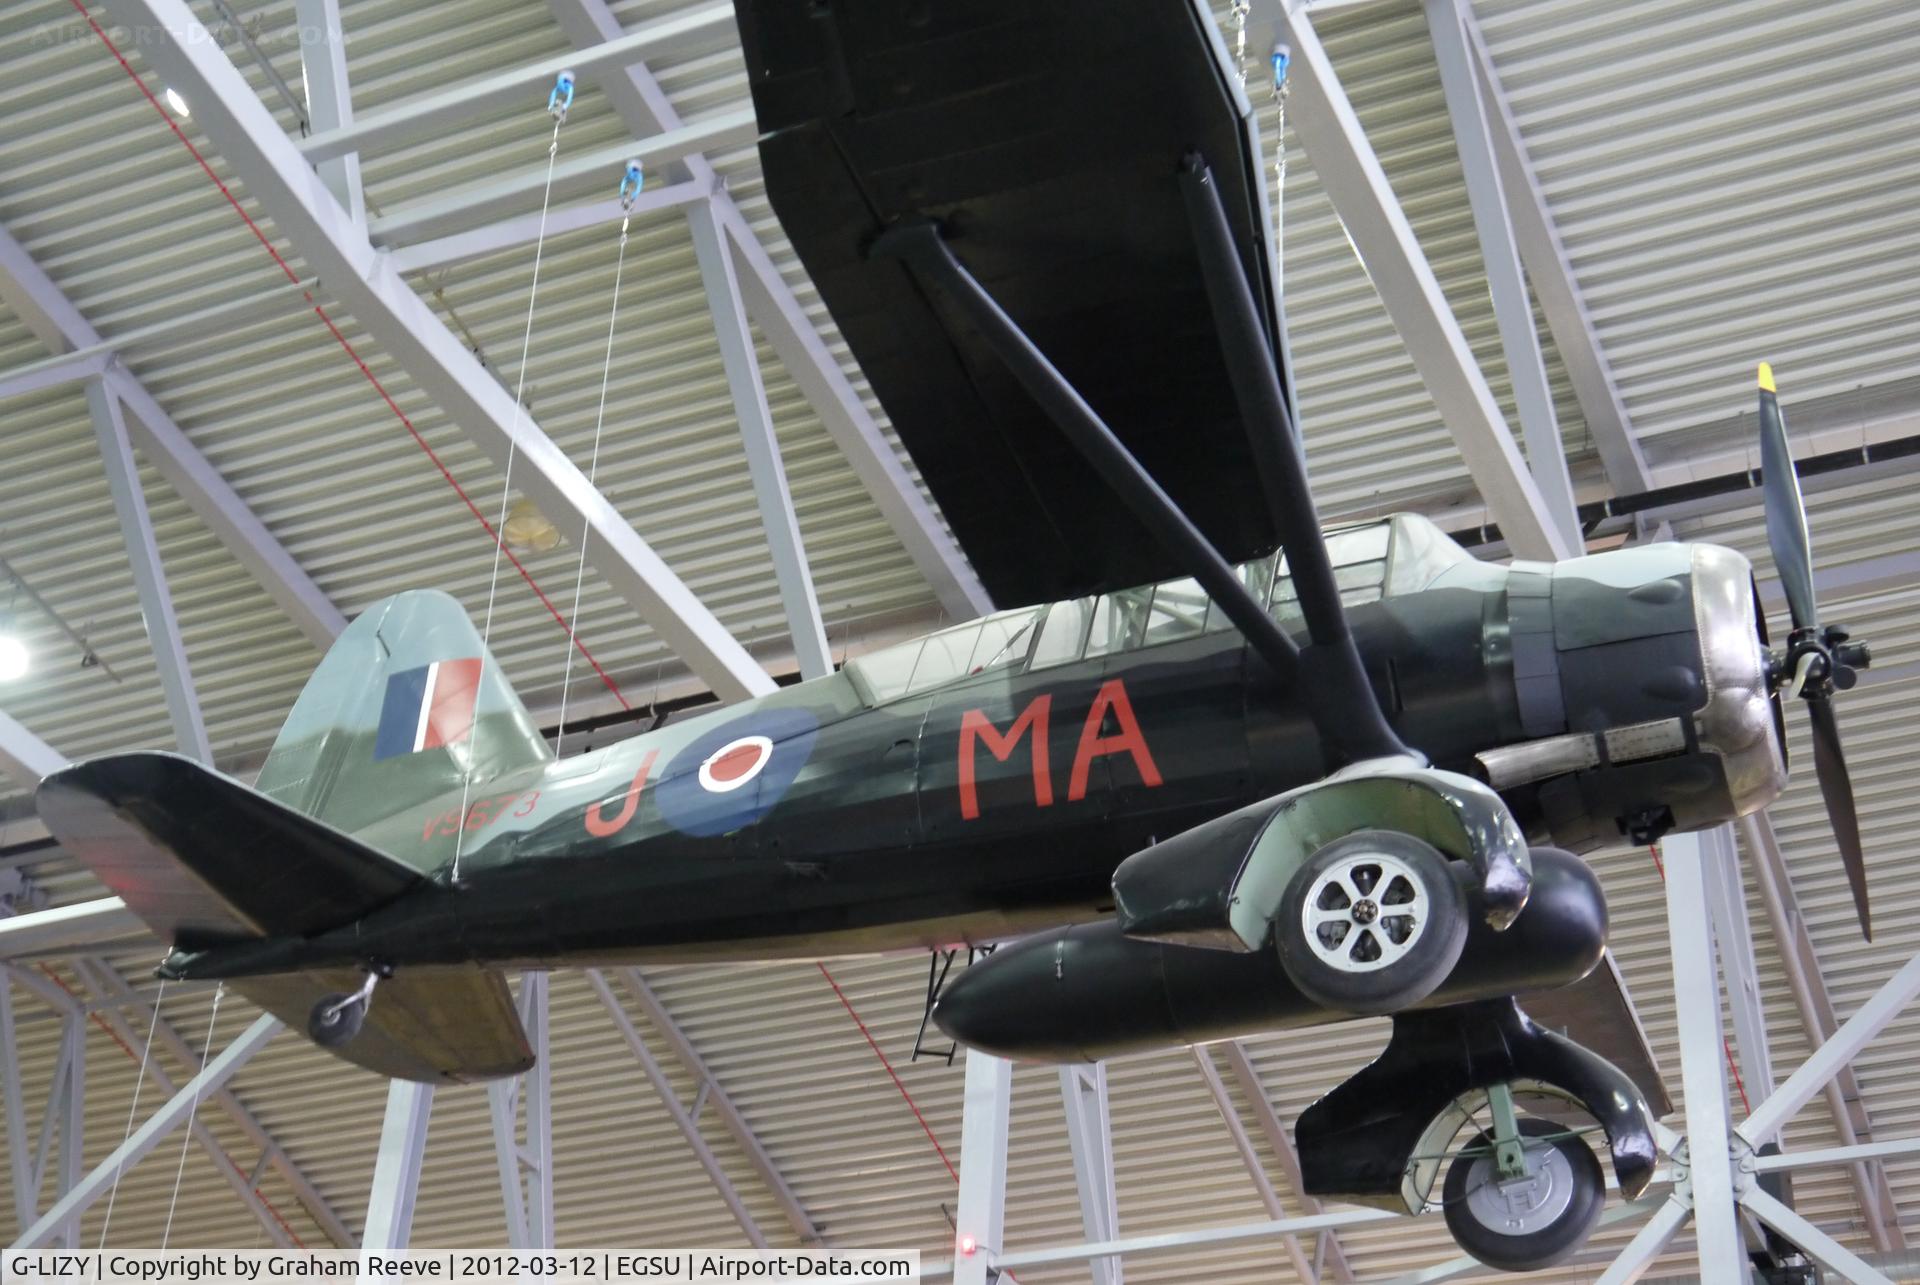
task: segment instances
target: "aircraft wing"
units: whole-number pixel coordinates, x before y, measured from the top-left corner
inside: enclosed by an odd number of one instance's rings
[[[867,257],[874,237],[898,221],[929,217],[942,225],[952,249],[1231,562],[1260,554],[1277,543],[1227,378],[1176,173],[1184,152],[1198,148],[1211,167],[1250,278],[1265,301],[1269,336],[1279,331],[1261,166],[1231,61],[1204,7],[1190,0],[1127,4],[1123,22],[1112,5],[1082,0],[971,0],[967,4],[858,0],[822,4],[737,0],[769,197],[793,245],[986,588],[1002,608],[1166,579],[1181,569],[1118,504],[978,337],[898,261]],[[1268,76],[1263,52],[1251,58],[1256,87]]]

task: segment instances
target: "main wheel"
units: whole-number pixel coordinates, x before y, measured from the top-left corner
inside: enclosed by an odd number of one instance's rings
[[[336,993],[325,996],[314,1005],[309,1017],[308,1034],[315,1043],[327,1049],[344,1045],[358,1034],[366,1017],[367,1005],[365,999],[353,994]]]
[[[1602,1212],[1605,1198],[1604,1175],[1590,1147],[1554,1122],[1533,1117],[1518,1120],[1529,1176],[1501,1183],[1491,1137],[1483,1132],[1475,1139],[1475,1151],[1453,1159],[1443,1185],[1444,1219],[1459,1247],[1492,1268],[1518,1272],[1536,1271],[1562,1262],[1584,1243]]]
[[[1283,895],[1274,930],[1280,960],[1290,980],[1311,1000],[1329,1009],[1362,1014],[1387,1014],[1411,1006],[1435,991],[1457,963],[1468,934],[1466,902],[1443,856],[1426,842],[1399,832],[1366,829],[1324,845],[1297,870]]]

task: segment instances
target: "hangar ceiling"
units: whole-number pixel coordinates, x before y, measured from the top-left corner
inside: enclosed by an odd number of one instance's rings
[[[1908,128],[1920,16],[1895,0],[1594,8],[1571,0],[1481,0],[1472,7],[1652,484],[1661,486],[1752,465],[1751,363],[1773,361],[1798,449],[1810,454],[1899,440],[1920,431],[1920,315],[1911,305],[1920,145]],[[347,617],[396,589],[434,585],[485,611],[494,558],[481,525],[93,32],[76,4],[32,0],[0,10],[0,227],[90,325],[324,596]],[[822,1231],[837,1244],[914,1244],[944,1255],[958,1158],[961,1070],[909,1055],[924,993],[922,958],[828,961],[845,1001],[813,965],[660,968],[646,976]],[[624,272],[599,490],[758,661],[778,675],[796,664],[684,212],[664,207],[638,216]],[[0,709],[64,757],[175,742],[86,398],[71,381],[0,400],[0,557],[53,614],[0,583],[0,605],[26,634],[37,668],[0,691]],[[1876,891],[1876,943],[1862,944],[1809,773],[1772,811],[1826,981],[1843,1016],[1920,947],[1920,898],[1897,877],[1914,805],[1904,796],[1920,523],[1909,477],[1883,465],[1809,496],[1824,605],[1879,646],[1873,678],[1841,706]],[[1484,503],[1306,154],[1290,134],[1282,215],[1286,301],[1315,493],[1329,519],[1414,508],[1457,530],[1487,521]],[[555,1229],[562,1244],[734,1243],[741,1232],[584,978],[557,974],[552,994]],[[1310,5],[1341,82],[1509,424],[1517,413],[1425,15],[1417,2]],[[320,652],[141,449],[139,475],[216,764],[250,775]],[[932,626],[956,607],[852,468],[808,393],[757,327],[760,365],[828,640],[836,656]],[[1184,1053],[1115,1063],[1111,1090],[1120,1221],[1128,1235],[1267,1216],[1193,1059]],[[363,0],[339,6],[356,117],[569,52],[563,13],[596,0],[439,0],[403,6]],[[350,1230],[361,1227],[385,1094],[379,1083],[282,1036],[240,1072],[233,1090]],[[593,438],[617,225],[601,222],[547,238],[525,380],[531,417],[582,466]],[[361,158],[373,218],[540,172],[551,125],[535,92]],[[445,1092],[436,1100],[414,1235],[420,1244],[502,1244],[501,1197],[484,1094]],[[509,389],[517,379],[533,248],[522,242],[408,277],[414,292]],[[1079,1212],[1053,1071],[1016,1073],[1008,1243],[1037,1246],[1080,1238]],[[1677,1049],[1660,878],[1644,850],[1598,858],[1615,916],[1614,948],[1660,1060],[1677,1084]],[[704,687],[592,566],[577,611],[578,634],[613,680],[584,699],[589,715],[691,694]],[[294,4],[193,5],[287,134],[297,137],[302,48]],[[462,489],[492,519],[503,474],[343,307],[339,328]],[[1358,1022],[1312,1038],[1246,1042],[1265,1090],[1285,1120],[1379,1047],[1382,1027]],[[492,644],[513,683],[549,722],[559,703],[566,636],[531,590],[502,580]],[[677,115],[697,126],[747,105],[745,74],[730,22],[647,62]],[[851,389],[866,390],[767,209],[750,145],[705,156]],[[54,905],[96,898],[100,887],[44,840],[23,791],[1,779],[0,878],[18,870]],[[268,1234],[197,1147],[189,1152],[171,1243],[252,1246]],[[1881,1136],[1911,1133],[1920,1112],[1908,1065],[1920,1018],[1898,1022],[1857,1066],[1863,1100]],[[104,1156],[123,1136],[137,1068],[106,1030],[87,1034],[86,1159]],[[1544,315],[1547,383],[1579,499],[1619,493]],[[1291,1280],[1275,1245],[1252,1243],[1127,1264],[1135,1280]],[[1451,1256],[1432,1221],[1341,1234],[1357,1274],[1371,1280]],[[159,1243],[174,1175],[167,1151],[128,1174],[112,1215],[114,1242]],[[1775,1065],[1788,1070],[1808,1049],[1761,903],[1749,893]],[[699,1128],[756,1222],[779,1244],[794,1234],[742,1148],[708,1113]],[[61,1029],[18,981],[18,1065],[33,1110],[47,1097]],[[1856,1249],[1870,1247],[1852,1188],[1836,1170],[1799,1179],[1799,1210]],[[561,133],[561,160],[628,146],[630,125],[589,82]],[[1729,543],[1770,574],[1757,506],[1676,514],[1674,535]],[[175,120],[304,282],[313,269],[191,117]],[[17,288],[0,311],[0,382],[49,353]],[[292,1236],[323,1245],[327,1234],[277,1169],[259,1187]],[[577,546],[572,541],[525,564],[569,616]],[[197,1049],[207,1036],[209,994],[172,992],[163,1013]],[[697,1087],[629,995],[628,1011],[687,1104]],[[1249,1103],[1229,1099],[1287,1208],[1295,1202]],[[150,997],[151,942],[109,949],[116,971]],[[202,1120],[244,1171],[260,1149],[221,1112]],[[608,198],[618,167],[556,190],[559,209]],[[625,2],[609,11],[629,31],[696,6]],[[538,213],[540,190],[486,202],[486,225]],[[1913,1167],[1891,1164],[1888,1175],[1908,1227],[1920,1214]],[[1835,1143],[1818,1104],[1788,1130],[1792,1147]],[[221,1005],[216,1048],[255,1016],[234,998]],[[1061,1268],[1021,1280],[1084,1280]]]

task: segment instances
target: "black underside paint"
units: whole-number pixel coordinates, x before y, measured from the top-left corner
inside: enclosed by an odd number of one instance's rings
[[[1125,22],[1106,3],[993,0],[947,5],[848,0],[816,5],[746,0],[737,6],[758,119],[767,189],[781,223],[989,593],[1004,607],[1160,580],[1182,569],[1114,499],[951,303],[925,293],[902,263],[868,257],[873,240],[903,218],[933,219],[963,262],[1229,561],[1247,558],[1275,543],[1204,289],[1177,169],[1193,148],[1210,159],[1237,245],[1261,246],[1255,159],[1198,13],[1189,0],[1129,4]],[[1275,330],[1267,256],[1248,251],[1245,268]]]

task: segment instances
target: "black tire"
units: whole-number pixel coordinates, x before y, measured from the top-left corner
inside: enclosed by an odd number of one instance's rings
[[[1468,936],[1467,905],[1444,856],[1422,840],[1394,831],[1364,829],[1319,848],[1295,873],[1282,897],[1273,928],[1280,961],[1290,980],[1308,999],[1331,1010],[1370,1015],[1395,1013],[1426,998],[1446,979],[1458,961]],[[1317,912],[1339,911],[1342,902],[1361,907],[1353,921],[1311,927],[1305,921],[1311,899]],[[1341,868],[1356,876],[1348,886],[1361,895],[1357,902],[1327,882]],[[1396,905],[1424,907],[1424,915],[1393,913]],[[1376,916],[1363,925],[1356,920],[1372,905]],[[1367,868],[1374,870],[1374,883],[1364,883]],[[1383,949],[1405,952],[1388,959]]]
[[[1542,1141],[1527,1143],[1530,1167],[1539,1166],[1533,1189],[1497,1185],[1490,1135],[1478,1134],[1473,1145],[1479,1152],[1459,1155],[1450,1164],[1443,1187],[1444,1219],[1458,1246],[1489,1267],[1512,1272],[1538,1271],[1562,1262],[1582,1246],[1598,1221],[1606,1200],[1603,1171],[1591,1148],[1557,1122],[1527,1117],[1517,1122],[1521,1136]],[[1520,1231],[1504,1230],[1489,1221],[1496,1213],[1513,1217]]]
[[[314,1005],[309,1018],[308,1033],[313,1042],[325,1048],[340,1047],[354,1038],[360,1031],[366,1015],[366,1000],[342,992],[325,996]]]

